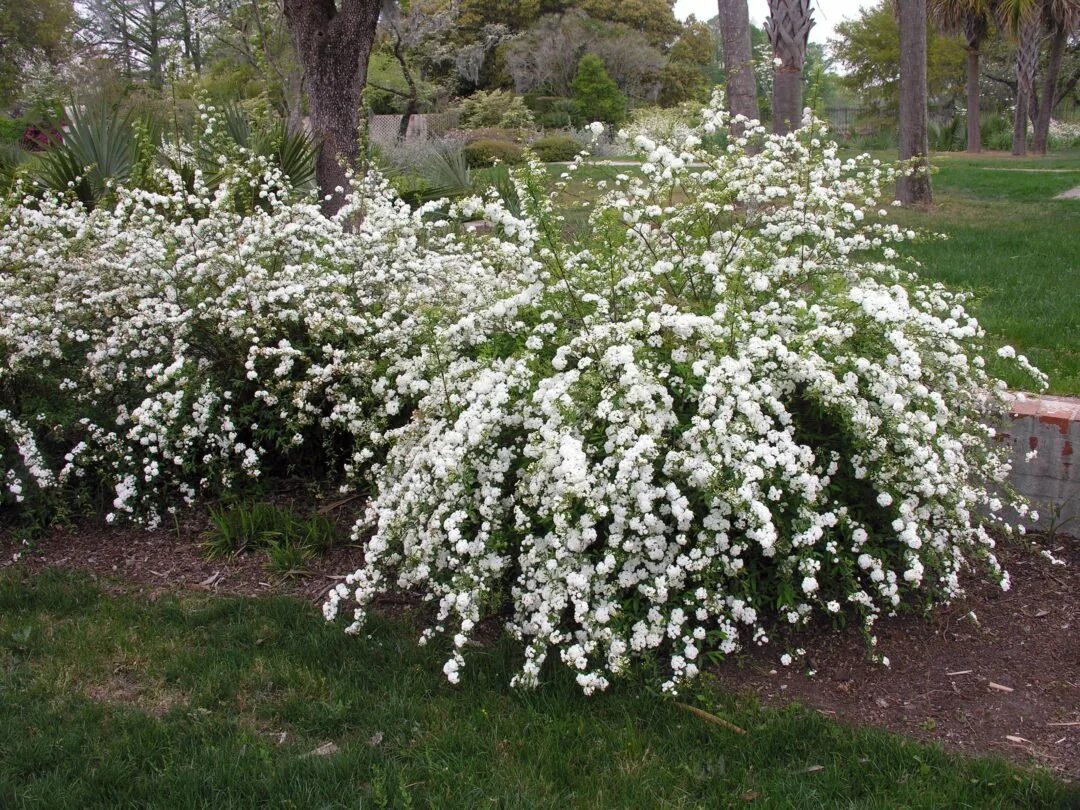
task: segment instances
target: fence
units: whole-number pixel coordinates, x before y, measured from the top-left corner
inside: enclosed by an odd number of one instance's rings
[[[441,113],[416,114],[410,115],[405,136],[405,141],[421,140],[442,135],[457,126],[458,116],[456,112],[450,111]],[[369,120],[369,136],[372,142],[379,144],[392,143],[400,139],[401,126],[403,115],[370,115]]]
[[[829,122],[831,131],[840,137],[873,136],[896,132],[895,113],[886,112],[880,109],[844,106],[846,107],[828,107],[823,110],[823,117]],[[1067,98],[1058,103],[1053,112],[1053,120],[1065,122],[1080,122],[1080,104],[1074,98]],[[929,107],[928,114],[931,125],[947,126],[961,111],[954,106]],[[982,109],[982,115],[999,114],[1011,120],[1012,114],[1011,110],[987,106]]]

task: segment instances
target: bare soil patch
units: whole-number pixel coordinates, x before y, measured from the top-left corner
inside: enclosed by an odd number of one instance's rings
[[[756,696],[767,706],[797,702],[848,724],[877,726],[969,754],[994,753],[1020,763],[1039,763],[1070,779],[1080,779],[1080,543],[1066,538],[1055,543],[1055,553],[1069,563],[1058,567],[1028,553],[1002,550],[1001,556],[1012,575],[1013,588],[1005,593],[991,583],[971,582],[965,600],[937,610],[930,617],[904,616],[882,620],[877,629],[878,649],[891,660],[889,668],[870,662],[862,635],[820,627],[799,641],[811,654],[786,669],[778,661],[784,647],[775,643],[732,658],[713,670],[723,685],[734,692]],[[178,527],[156,530],[88,524],[73,528],[56,528],[27,550],[0,531],[0,569],[17,566],[33,572],[55,567],[89,572],[107,588],[130,589],[133,585],[153,598],[160,593],[188,589],[247,596],[288,595],[318,605],[343,574],[357,568],[362,550],[346,544],[312,560],[305,574],[283,580],[267,573],[262,555],[245,553],[225,560],[206,561],[197,545],[206,521],[190,516]],[[387,598],[380,607],[395,613],[415,601],[405,595]]]
[[[106,587],[112,581],[124,586],[137,585],[151,595],[178,590],[196,590],[240,596],[286,595],[320,603],[327,591],[356,566],[362,551],[344,541],[327,552],[311,558],[303,571],[294,576],[282,577],[267,571],[265,555],[249,551],[221,559],[207,560],[199,545],[210,524],[205,516],[189,513],[175,525],[153,530],[131,525],[113,526],[87,521],[75,526],[56,527],[26,548],[0,529],[0,570],[17,564],[31,571],[56,568],[85,571],[100,579]],[[338,515],[339,536],[347,538],[354,513]]]
[[[890,659],[890,667],[870,662],[865,641],[856,633],[820,629],[801,643],[811,654],[788,668],[778,662],[782,650],[774,644],[734,658],[715,668],[715,675],[732,691],[758,696],[766,706],[797,702],[848,724],[878,726],[970,754],[992,752],[1014,761],[1042,764],[1071,779],[1080,779],[1080,548],[1075,540],[1064,540],[1056,553],[1067,558],[1068,566],[1053,566],[1040,557],[1018,552],[1000,554],[1012,576],[1012,588],[1006,593],[992,583],[970,583],[966,599],[934,611],[930,617],[903,616],[882,620],[877,627],[878,650]]]

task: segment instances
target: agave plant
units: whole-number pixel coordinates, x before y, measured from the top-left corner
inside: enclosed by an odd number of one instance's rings
[[[69,114],[69,124],[61,140],[57,139],[43,155],[35,172],[37,182],[42,188],[59,193],[73,193],[88,208],[93,208],[108,192],[110,185],[128,183],[136,164],[138,150],[131,116],[106,107],[84,108],[73,107]]]
[[[459,197],[474,190],[475,184],[460,143],[455,141],[435,141],[423,146],[421,153],[412,155],[412,160],[402,161],[384,160],[386,169],[401,197],[412,206],[436,199]]]

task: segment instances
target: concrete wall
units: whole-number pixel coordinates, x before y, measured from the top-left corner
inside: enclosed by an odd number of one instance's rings
[[[1012,480],[1017,489],[1027,496],[1040,513],[1040,526],[1046,528],[1053,524],[1063,534],[1080,537],[1080,399],[1048,396],[1016,398],[1012,405],[1011,422],[1004,439],[1011,443],[1014,453]],[[1025,456],[1033,450],[1038,450],[1038,456],[1029,463]]]

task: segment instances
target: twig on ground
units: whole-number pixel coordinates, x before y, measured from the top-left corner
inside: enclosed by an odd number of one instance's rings
[[[706,721],[717,725],[739,734],[746,734],[746,731],[740,727],[716,715],[701,709],[682,703],[675,704],[685,710]]]

